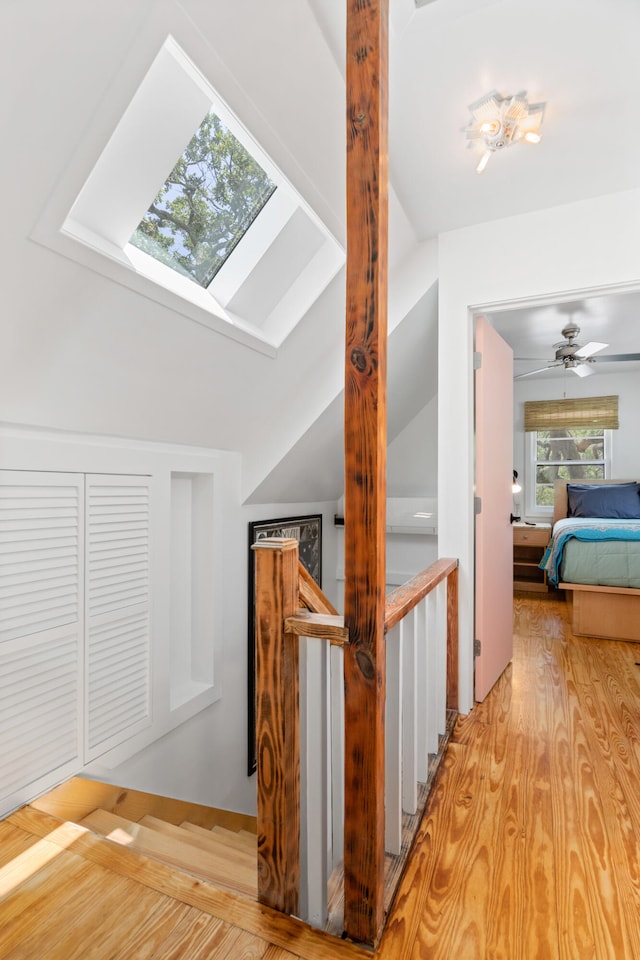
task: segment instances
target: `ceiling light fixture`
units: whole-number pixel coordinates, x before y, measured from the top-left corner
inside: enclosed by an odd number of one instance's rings
[[[479,146],[483,152],[475,171],[480,173],[485,169],[492,154],[518,142],[536,144],[541,141],[540,127],[542,123],[545,103],[529,104],[526,91],[507,97],[502,97],[495,90],[469,105],[472,117],[464,129],[469,147]]]

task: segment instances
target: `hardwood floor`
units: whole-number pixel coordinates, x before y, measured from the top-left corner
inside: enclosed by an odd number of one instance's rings
[[[416,853],[408,869],[379,953],[386,960],[478,960],[484,958],[511,960],[596,958],[600,960],[633,960],[640,955],[640,645],[572,637],[563,603],[550,599],[518,598],[515,602],[514,660],[485,702],[458,723],[417,840]]]
[[[458,722],[437,779],[377,957],[386,960],[636,960],[640,955],[640,645],[572,637],[563,603],[536,596],[516,599],[514,661],[484,703]],[[319,960],[370,957],[366,950],[276,915],[253,902],[183,874],[34,809],[25,807],[0,824],[0,959],[5,960],[122,959]]]

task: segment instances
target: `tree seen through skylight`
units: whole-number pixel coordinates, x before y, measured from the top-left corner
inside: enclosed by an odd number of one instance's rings
[[[207,115],[172,171],[134,233],[130,242],[144,252],[206,288],[274,192],[275,185],[260,166],[212,110]]]

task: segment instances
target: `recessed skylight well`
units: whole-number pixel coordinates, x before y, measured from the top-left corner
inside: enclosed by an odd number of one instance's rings
[[[138,88],[63,223],[61,233],[108,260],[112,277],[114,263],[123,268],[116,276],[122,282],[219,331],[241,339],[278,346],[344,263],[344,251],[313,211],[264,152],[171,36],[167,38]]]

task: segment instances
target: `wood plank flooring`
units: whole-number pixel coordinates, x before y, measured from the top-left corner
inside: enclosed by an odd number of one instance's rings
[[[512,960],[578,960],[634,960],[640,956],[640,670],[638,645],[571,636],[564,604],[551,599],[519,598],[515,602],[514,660],[487,699],[458,723],[419,832],[415,850],[379,951],[384,960],[477,960],[481,958]]]
[[[436,778],[414,848],[377,955],[384,960],[634,960],[640,959],[640,652],[637,644],[572,637],[562,602],[537,596],[516,598],[514,660],[487,699],[457,725]],[[178,960],[323,960],[372,956],[359,946],[332,938],[226,891],[60,821],[46,812],[26,807],[0,823],[0,960],[112,960]]]

